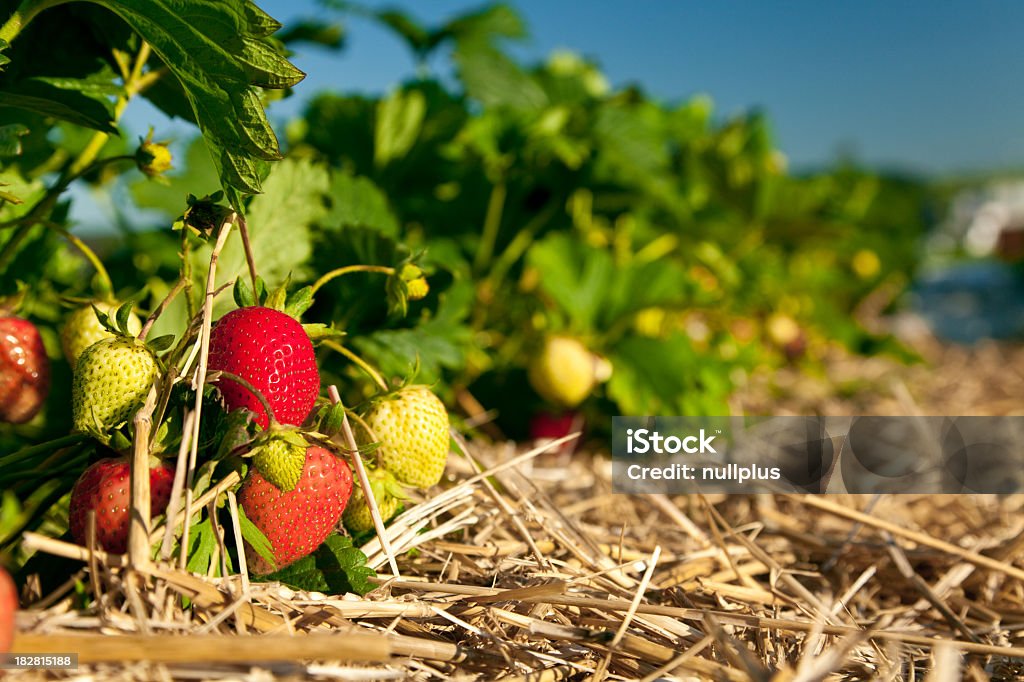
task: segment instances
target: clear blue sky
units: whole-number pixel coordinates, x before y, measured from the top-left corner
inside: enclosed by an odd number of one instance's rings
[[[514,52],[529,60],[539,60],[556,48],[571,48],[599,61],[614,86],[637,82],[658,99],[678,100],[700,91],[714,98],[717,115],[724,116],[757,106],[768,112],[779,145],[795,167],[829,162],[843,149],[867,163],[937,174],[1024,166],[1024,2],[984,0],[929,0],[839,2],[763,0],[644,2],[524,0],[513,4],[524,16],[533,37]],[[383,92],[413,72],[412,61],[403,46],[386,31],[363,20],[347,20],[348,47],[338,55],[305,46],[293,61],[310,76],[296,89],[300,100],[323,88]],[[430,24],[482,3],[451,0],[423,2],[367,3],[378,7],[388,4],[407,9]],[[313,0],[256,0],[284,24],[299,17],[336,16]],[[299,101],[276,104],[270,114],[279,122],[300,109]]]

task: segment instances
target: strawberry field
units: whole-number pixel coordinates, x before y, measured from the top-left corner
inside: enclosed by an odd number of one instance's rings
[[[15,581],[0,581],[0,645],[19,654],[79,654],[79,669],[9,671],[11,679],[580,679],[916,679],[1005,674],[1022,658],[1019,498],[977,498],[615,495],[608,452],[614,415],[1019,413],[1020,346],[952,347],[890,324],[920,268],[928,212],[948,199],[948,189],[843,163],[813,174],[792,174],[762,112],[723,118],[706,96],[668,105],[636,87],[613,88],[597,65],[570,51],[526,64],[509,47],[528,32],[514,8],[496,4],[429,26],[399,12],[326,1],[322,20],[284,26],[248,0],[0,1],[0,557]],[[276,103],[302,92],[304,75],[289,59],[304,44],[339,50],[337,22],[354,15],[393,32],[421,67],[383,96],[337,89],[307,94],[299,117],[272,127]],[[153,129],[128,131],[122,116],[136,107],[153,112]],[[108,229],[83,233],[80,216],[100,205]],[[171,120],[189,135],[166,141],[159,128]]]

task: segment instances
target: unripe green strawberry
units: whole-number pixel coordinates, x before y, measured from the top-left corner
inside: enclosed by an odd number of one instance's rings
[[[391,473],[379,468],[368,472],[368,476],[372,487],[374,498],[383,521],[389,521],[401,508],[405,495],[400,484]],[[366,497],[361,486],[356,487],[343,515],[343,521],[346,528],[353,534],[365,533],[376,530]]]
[[[88,347],[80,357],[75,370],[72,386],[73,425],[75,430],[102,437],[111,429],[128,420],[142,404],[158,374],[158,363],[152,351],[136,339],[119,336],[102,340]]]
[[[72,312],[67,318],[61,332],[61,343],[65,357],[73,369],[84,350],[101,339],[115,336],[101,324],[90,304],[79,308]],[[141,331],[142,324],[138,316],[133,313],[128,316],[127,330],[131,335],[137,334]],[[97,303],[96,307],[113,318],[120,303]]]
[[[590,395],[598,382],[605,380],[610,376],[610,366],[607,361],[591,352],[579,340],[565,336],[551,336],[546,339],[540,351],[531,359],[528,369],[528,378],[532,386],[542,398],[561,407],[574,408]]]
[[[376,403],[365,417],[365,421],[380,442],[379,459],[381,466],[391,472],[400,482],[419,488],[427,488],[438,483],[443,475],[449,450],[449,419],[445,406],[426,386],[415,385],[403,388]]]
[[[300,479],[305,461],[308,444],[298,431],[290,430],[277,426],[271,426],[270,430],[259,435],[250,449],[254,466],[266,480],[285,492],[293,490]]]

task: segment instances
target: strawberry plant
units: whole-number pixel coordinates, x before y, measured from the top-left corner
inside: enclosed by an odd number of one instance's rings
[[[20,506],[0,545],[25,572],[37,558],[18,548],[22,533],[34,530],[143,563],[155,557],[208,577],[246,572],[302,589],[369,591],[374,573],[353,541],[376,535],[393,566],[383,526],[445,485],[452,431],[497,415],[489,434],[517,439],[561,437],[585,427],[601,443],[615,414],[727,414],[731,395],[755,372],[799,362],[811,371],[833,346],[867,354],[896,344],[851,320],[865,304],[888,306],[913,272],[922,186],[845,167],[799,177],[788,172],[763,114],[717,118],[707,97],[665,104],[636,87],[612,88],[596,64],[564,51],[535,66],[513,60],[506,45],[527,32],[516,12],[493,5],[431,28],[395,12],[331,4],[381,23],[407,43],[422,68],[386,96],[316,93],[285,129],[283,151],[265,109],[300,85],[303,75],[288,59],[296,41],[339,42],[317,22],[285,29],[249,0],[0,2],[0,295],[19,297],[0,318],[0,480]],[[121,116],[139,100],[195,125],[195,139],[166,144],[158,131],[129,136]],[[83,239],[68,204],[84,188],[110,200],[120,235]],[[429,70],[449,54],[454,79]]]

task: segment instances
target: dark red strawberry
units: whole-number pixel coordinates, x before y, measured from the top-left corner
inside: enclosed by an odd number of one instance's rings
[[[127,458],[106,458],[88,467],[73,487],[70,503],[69,519],[72,536],[77,543],[85,545],[89,510],[96,510],[96,543],[106,551],[120,554],[127,550],[129,522],[130,484],[130,466]],[[151,500],[150,511],[152,515],[163,513],[169,501],[174,477],[174,467],[161,463],[150,469]]]
[[[294,489],[285,493],[265,479],[255,468],[251,469],[238,494],[238,499],[248,519],[262,531],[272,546],[276,567],[270,565],[247,545],[246,558],[249,570],[256,575],[270,573],[312,553],[329,535],[338,523],[352,492],[352,474],[344,460],[323,448],[311,445],[306,451],[306,459],[300,480]]]
[[[311,341],[300,323],[285,313],[267,307],[247,307],[237,309],[223,316],[216,324],[211,333],[208,369],[230,372],[251,383],[267,400],[277,421],[283,424],[301,425],[310,413],[320,389],[320,378]],[[240,384],[223,377],[216,383],[229,410],[246,408],[258,414],[257,421],[264,429],[268,426],[268,417],[254,394]]]
[[[19,603],[17,591],[15,584],[9,573],[4,568],[0,566],[0,654],[10,652],[15,630],[15,616]]]
[[[559,413],[543,411],[534,414],[530,422],[530,438],[536,440],[556,440],[576,432],[581,432],[584,427],[584,419],[581,413],[571,410]],[[565,442],[557,448],[557,452],[564,455],[572,452],[579,446],[580,440],[576,438]]]
[[[32,419],[40,410],[48,394],[50,383],[50,363],[37,328],[30,322],[20,317],[0,317],[0,422],[23,423]]]

